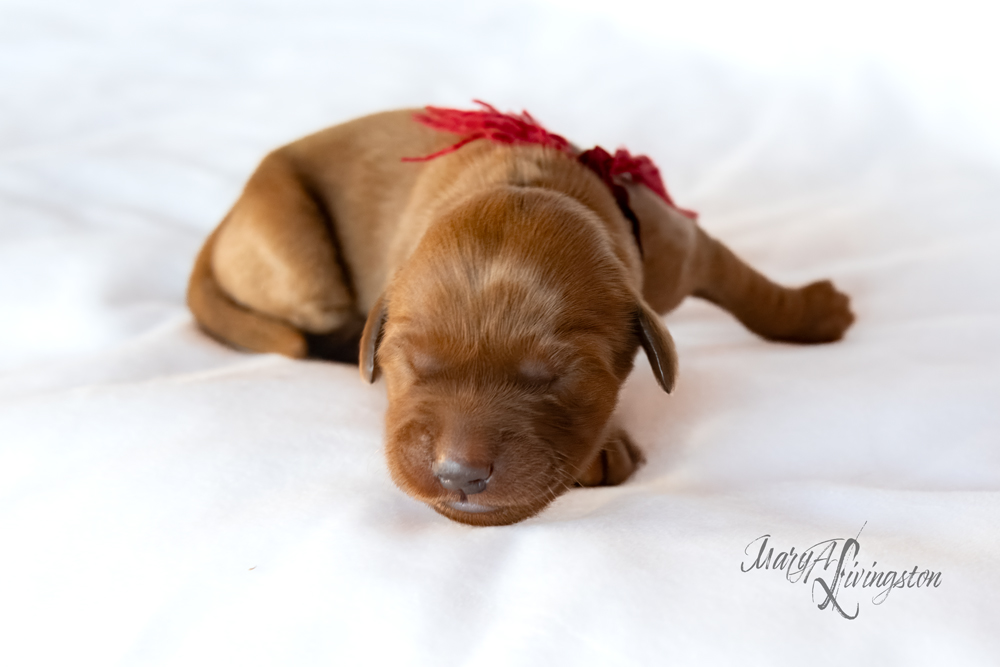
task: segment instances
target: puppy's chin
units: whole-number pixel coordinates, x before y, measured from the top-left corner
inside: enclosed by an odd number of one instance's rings
[[[428,503],[435,511],[452,520],[472,526],[500,526],[513,524],[529,518],[541,512],[552,500],[548,499],[532,505],[507,507],[495,507],[477,503],[473,495],[464,502],[445,499]]]

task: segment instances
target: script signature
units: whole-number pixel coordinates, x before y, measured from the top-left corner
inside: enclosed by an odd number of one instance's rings
[[[858,558],[861,550],[860,531],[856,538],[834,538],[818,542],[799,551],[794,547],[775,553],[775,548],[769,545],[770,534],[763,535],[750,542],[744,550],[745,555],[751,556],[756,549],[756,555],[751,562],[741,562],[741,571],[747,573],[756,570],[779,570],[790,583],[811,584],[812,598],[820,610],[831,609],[850,621],[858,617],[860,604],[855,602],[853,613],[849,613],[840,600],[846,590],[876,589],[871,602],[876,605],[883,604],[894,589],[940,587],[942,573],[914,566],[911,570],[877,570],[877,561],[873,561],[870,568],[859,567]]]

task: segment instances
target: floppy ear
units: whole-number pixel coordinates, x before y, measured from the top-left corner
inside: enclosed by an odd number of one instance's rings
[[[378,377],[378,367],[376,363],[376,352],[382,337],[386,315],[385,298],[384,294],[377,299],[369,314],[361,338],[360,344],[359,365],[362,378],[371,385]]]
[[[637,332],[657,382],[669,394],[674,387],[678,364],[676,352],[672,338],[660,320],[658,316],[643,300],[638,299]]]

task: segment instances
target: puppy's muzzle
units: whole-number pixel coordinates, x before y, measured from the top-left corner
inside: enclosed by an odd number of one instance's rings
[[[433,466],[433,472],[439,481],[442,487],[450,491],[458,492],[462,495],[472,495],[480,493],[486,490],[493,471],[491,466],[474,465],[450,458],[444,458],[436,462]]]

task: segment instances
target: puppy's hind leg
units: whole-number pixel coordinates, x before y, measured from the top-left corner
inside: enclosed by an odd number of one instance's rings
[[[840,340],[854,320],[847,296],[837,290],[829,280],[818,281],[799,288],[787,288],[774,283],[742,261],[732,251],[699,228],[696,251],[696,282],[694,295],[708,300],[729,311],[750,330],[769,340],[803,343],[822,343]]]
[[[356,310],[349,272],[339,252],[333,215],[317,192],[310,185],[292,158],[279,150],[267,156],[252,176],[239,200],[202,251],[189,292],[189,302],[199,322],[219,339],[258,352],[278,352],[293,357],[314,356],[355,362],[363,317]]]
[[[188,304],[200,326],[213,337],[236,347],[259,352],[272,352],[295,358],[305,357],[308,350],[306,341],[298,330],[286,323],[246,308],[234,302],[219,286],[211,266],[211,256],[217,234],[216,230],[206,241],[197,258],[189,283],[187,295]]]

